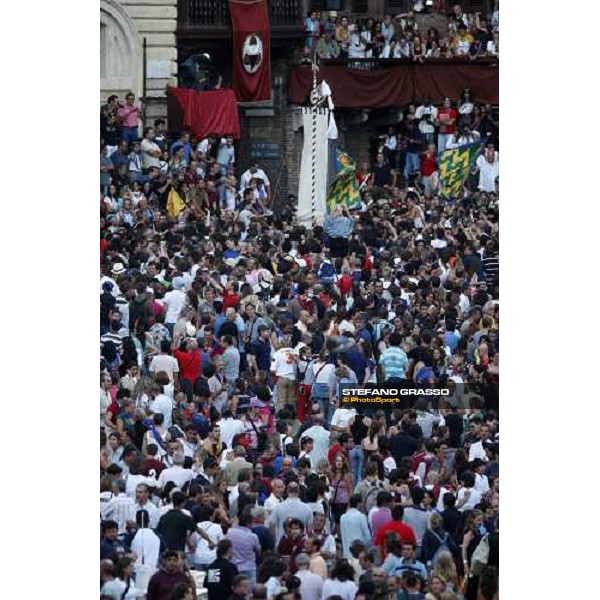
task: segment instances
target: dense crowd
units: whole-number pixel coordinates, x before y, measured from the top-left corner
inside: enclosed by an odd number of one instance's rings
[[[357,172],[363,204],[353,212],[342,207],[310,230],[298,226],[290,211],[275,210],[271,181],[260,165],[238,170],[233,137],[225,135],[192,141],[186,131],[172,139],[159,119],[138,138],[141,113],[132,94],[122,104],[112,96],[101,111],[100,413],[101,599],[191,600],[199,593],[211,600],[492,600],[497,598],[499,523],[499,426],[498,175],[487,166],[498,161],[486,106],[478,114],[467,96],[456,106],[433,107],[429,103],[407,108],[398,127],[384,137],[373,164],[364,164]],[[355,411],[339,404],[339,383],[378,383],[450,387],[452,395],[433,404],[422,399],[387,409]],[[431,154],[476,135],[487,144],[461,197],[447,202],[439,197]],[[175,212],[174,195],[184,202]],[[435,128],[423,133],[422,122]]]
[[[309,11],[304,23],[305,37],[303,56],[305,60],[318,59],[402,59],[420,62],[430,59],[458,58],[474,59],[485,57],[499,58],[499,14],[496,10],[490,18],[482,13],[465,13],[460,5],[456,4],[447,20],[446,30],[440,31],[435,27],[430,27],[425,31],[421,29],[414,10],[394,16],[386,14],[382,20],[373,18],[361,19],[339,14],[330,10],[326,17],[315,11]]]

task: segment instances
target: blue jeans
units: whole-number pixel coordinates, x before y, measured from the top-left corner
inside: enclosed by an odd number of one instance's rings
[[[138,133],[138,127],[121,127],[121,133],[122,139],[126,141],[129,146],[139,138]]]
[[[356,486],[362,479],[362,470],[364,462],[364,454],[362,448],[359,446],[355,446],[354,448],[350,449],[349,454],[350,463],[352,472],[354,479],[354,485]]]
[[[330,410],[329,391],[329,384],[313,383],[311,389],[311,399],[314,403],[318,403],[320,407],[326,421],[329,415]]]
[[[420,166],[420,158],[419,154],[415,153],[406,153],[406,163],[404,173],[405,177],[407,178],[414,172],[419,170]]]
[[[446,145],[447,141],[451,136],[448,134],[440,134],[442,133],[438,134],[438,153],[442,152],[446,149]]]

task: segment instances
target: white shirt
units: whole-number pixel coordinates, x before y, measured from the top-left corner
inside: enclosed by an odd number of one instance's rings
[[[271,363],[271,371],[274,372],[277,377],[284,377],[290,379],[295,379],[295,362],[292,357],[294,353],[293,348],[288,347],[286,348],[281,348],[274,353]]]
[[[295,575],[300,579],[301,583],[299,590],[302,600],[321,600],[324,581],[321,576],[311,572],[310,570],[302,568]]]
[[[490,489],[489,482],[487,476],[480,474],[475,474],[475,489],[479,491],[483,497]]]
[[[331,425],[338,427],[349,427],[354,421],[356,414],[356,409],[340,408],[336,409],[332,418]]]
[[[459,488],[457,495],[457,506],[459,511],[463,512],[469,510],[473,510],[477,504],[479,504],[481,500],[481,493],[477,489],[473,488],[469,489],[470,494],[468,500],[462,506],[458,507],[458,504],[464,499],[466,490],[465,488]]]
[[[471,462],[477,458],[478,458],[488,463],[488,458],[484,450],[483,445],[481,440],[480,440],[470,445],[469,452],[469,462]]]
[[[478,188],[482,191],[489,193],[495,191],[495,180],[499,175],[499,152],[494,152],[494,160],[491,164],[484,155],[479,156],[476,161],[476,164],[479,169],[479,181]]]
[[[437,118],[438,110],[435,106],[431,105],[429,106],[421,105],[415,110],[415,115],[417,119],[422,119],[424,115],[430,114],[433,122]]]
[[[177,359],[170,355],[164,354],[160,354],[155,356],[150,363],[149,368],[150,372],[154,374],[163,371],[168,374],[170,382],[174,383],[174,373],[179,373],[179,365]]]
[[[118,524],[118,534],[126,534],[126,522],[131,519],[132,511],[133,507],[135,504],[132,498],[128,497],[125,493],[120,493],[119,495],[112,498],[105,506],[103,518],[105,520],[115,520]]]
[[[242,191],[250,186],[250,181],[255,178],[263,180],[265,187],[269,187],[270,183],[268,177],[265,172],[261,169],[257,167],[256,173],[252,174],[249,169],[243,173],[240,178],[240,190]]]
[[[157,507],[152,502],[148,501],[145,505],[141,505],[135,502],[132,508],[132,516],[131,520],[135,520],[136,514],[139,510],[147,510],[149,517],[149,527],[153,529],[158,525],[159,515],[159,511]]]
[[[158,567],[158,563],[160,551],[160,539],[151,529],[145,528],[137,531],[131,545],[132,551],[136,553],[137,557],[135,564],[136,569],[144,565],[149,567],[155,571]]]
[[[322,595],[322,600],[325,600],[331,596],[338,595],[344,600],[354,600],[358,587],[353,581],[347,581],[343,582],[336,580],[326,579],[323,586]]]
[[[159,394],[154,400],[151,406],[152,413],[158,413],[163,414],[164,418],[163,427],[167,429],[172,426],[172,421],[173,401],[167,396],[163,394]],[[150,439],[155,443],[153,435]]]
[[[275,496],[271,492],[270,496],[265,500],[263,508],[268,512],[266,513],[270,514],[275,507],[282,502],[282,499]]]
[[[165,318],[165,323],[174,324],[176,323],[180,315],[182,309],[184,308],[186,300],[186,296],[184,292],[180,290],[171,290],[165,294],[164,301],[167,305],[167,312]]]
[[[193,474],[191,469],[185,469],[179,465],[175,465],[172,467],[166,468],[161,473],[158,480],[158,484],[162,489],[169,481],[173,481],[180,490],[183,486],[193,478]]]
[[[192,540],[196,545],[196,549],[194,555],[194,563],[201,565],[207,565],[213,562],[217,558],[216,553],[216,547],[211,550],[209,549],[208,542],[195,532],[192,536]],[[223,530],[219,524],[208,521],[204,521],[198,524],[198,526],[209,535],[214,542],[217,543],[224,538]]]
[[[150,156],[149,152],[154,151],[160,151],[160,147],[154,142],[147,139],[143,139],[141,143],[142,159],[142,163],[144,168],[146,169],[150,167],[159,167],[160,159],[156,157]]]
[[[220,426],[220,439],[227,447],[227,449],[231,449],[233,440],[236,435],[244,433],[245,431],[244,423],[240,419],[226,418],[228,419],[223,419],[219,422]]]

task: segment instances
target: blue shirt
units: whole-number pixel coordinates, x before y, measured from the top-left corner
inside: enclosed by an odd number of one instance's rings
[[[219,337],[219,332],[222,325],[226,320],[226,316],[223,313],[216,315],[214,323],[214,334],[216,339],[220,338]]]
[[[408,363],[408,358],[405,352],[400,347],[391,346],[384,351],[379,359],[379,363],[382,367],[384,372],[384,379],[388,379],[393,377],[402,379],[406,379],[406,370]]]

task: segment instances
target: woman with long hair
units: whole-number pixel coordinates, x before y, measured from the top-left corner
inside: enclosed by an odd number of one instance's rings
[[[486,533],[484,522],[484,513],[480,510],[474,510],[465,515],[461,553],[462,562],[465,581],[464,587],[466,600],[476,600],[479,577],[471,573],[471,562],[473,554],[479,543]]]
[[[379,437],[380,425],[379,421],[373,420],[369,426],[368,432],[366,437],[361,441],[361,446],[363,450],[365,458],[365,461],[368,461],[370,456],[379,451],[378,442]]]
[[[334,524],[335,528],[339,527],[341,515],[345,513],[348,508],[349,499],[353,492],[354,486],[353,477],[349,470],[349,467],[345,456],[341,454],[337,454],[334,459],[331,472],[331,507]]]

